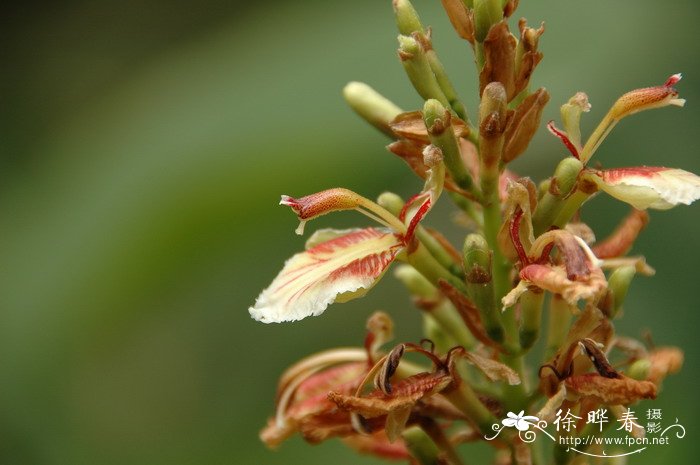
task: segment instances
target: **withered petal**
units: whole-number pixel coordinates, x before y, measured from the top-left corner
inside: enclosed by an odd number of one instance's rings
[[[568,393],[572,393],[582,397],[591,397],[601,403],[612,405],[619,404],[627,405],[642,399],[654,399],[657,393],[657,389],[655,384],[649,381],[639,381],[622,375],[618,378],[609,378],[601,376],[595,372],[570,377],[565,382]]]
[[[508,102],[516,96],[515,87],[515,52],[517,43],[515,38],[511,35],[506,21],[503,21],[490,28],[483,44],[484,49],[485,63],[479,77],[480,87],[480,95],[487,85],[492,82],[500,82],[505,88]]]

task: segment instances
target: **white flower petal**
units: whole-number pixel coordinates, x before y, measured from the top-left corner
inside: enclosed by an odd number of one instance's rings
[[[502,424],[507,427],[512,427],[516,425],[518,420],[517,419],[507,418],[502,420]]]
[[[679,204],[689,205],[700,197],[700,177],[685,170],[659,167],[635,167],[606,170],[595,176],[599,188],[614,197],[630,204],[638,209],[668,209]]]
[[[372,228],[353,230],[346,234],[316,245],[308,250],[295,255],[286,262],[284,267],[268,288],[263,291],[249,311],[253,318],[264,323],[294,321],[321,314],[333,301],[343,302],[364,295],[382,275],[403,247],[403,243],[399,237],[388,230]]]

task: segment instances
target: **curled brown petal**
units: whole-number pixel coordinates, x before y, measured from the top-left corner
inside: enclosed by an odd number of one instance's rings
[[[608,378],[595,373],[589,373],[570,377],[564,382],[568,392],[576,394],[582,397],[589,397],[594,399],[601,403],[610,404],[621,404],[626,405],[642,399],[654,399],[657,393],[657,389],[655,384],[649,381],[639,381],[622,375],[618,378]]]
[[[505,133],[505,143],[503,155],[503,162],[508,163],[516,158],[526,150],[530,142],[534,136],[539,126],[542,112],[550,97],[545,88],[541,88],[528,96],[517,107],[513,116],[508,122]]]
[[[649,354],[650,366],[650,371],[648,376],[648,380],[658,385],[667,375],[677,373],[681,369],[684,359],[684,354],[678,347],[661,347],[654,350]]]
[[[630,250],[641,231],[645,228],[649,221],[649,214],[645,211],[633,209],[622,221],[611,235],[602,241],[595,244],[592,248],[595,255],[600,259],[623,256]]]
[[[341,409],[356,413],[366,418],[372,418],[388,414],[394,410],[413,406],[418,400],[444,390],[452,381],[451,377],[444,373],[439,372],[435,373],[420,373],[401,380],[393,386],[391,396],[379,391],[374,391],[365,397],[347,395],[334,391],[328,392],[328,398]]]
[[[515,97],[515,60],[516,40],[511,34],[505,21],[503,21],[491,27],[483,43],[485,59],[485,63],[479,77],[480,85],[480,96],[488,84],[494,82],[500,82],[505,88],[508,102]]]

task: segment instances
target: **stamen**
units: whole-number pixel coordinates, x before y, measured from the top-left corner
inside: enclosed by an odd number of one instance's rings
[[[431,205],[430,199],[427,199],[419,208],[417,212],[413,216],[404,236],[405,242],[409,242],[412,238],[417,227],[419,223],[425,215],[430,209]]]
[[[547,125],[547,129],[554,135],[559,138],[570,152],[576,159],[580,159],[578,150],[575,145],[571,142],[566,133],[558,129],[555,125],[553,121],[549,121]]]
[[[512,218],[509,231],[511,239],[523,267],[531,264],[520,239],[520,224],[523,214],[523,210],[518,206]]]

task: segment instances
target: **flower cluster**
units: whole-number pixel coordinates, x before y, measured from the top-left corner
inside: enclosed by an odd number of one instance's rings
[[[249,310],[252,318],[265,323],[293,321],[322,314],[331,303],[351,300],[365,295],[396,261],[395,273],[424,315],[426,339],[418,343],[404,342],[386,349],[382,346],[391,339],[393,324],[386,314],[376,313],[369,317],[364,347],[334,349],[310,356],[291,367],[280,377],[275,414],[260,436],[272,448],[297,431],[312,444],[336,436],[358,451],[418,463],[461,463],[454,445],[483,438],[497,421],[527,432],[529,419],[550,418],[563,408],[581,417],[604,406],[614,413],[641,399],[655,398],[664,377],[681,369],[683,354],[677,347],[649,348],[635,340],[615,335],[613,320],[620,315],[632,277],[655,273],[642,257],[626,255],[649,220],[647,209],[668,209],[700,198],[700,177],[680,169],[660,167],[601,168],[588,163],[619,120],[644,110],[684,104],[675,87],[682,75],[674,74],[661,85],[633,90],[620,97],[585,142],[579,126],[582,114],[591,110],[587,95],[580,91],[561,107],[561,130],[551,121],[546,126],[563,143],[568,155],[557,164],[552,177],[538,184],[509,170],[508,164],[526,152],[550,97],[545,88],[531,89],[530,80],[543,55],[537,48],[545,27],[531,28],[522,18],[514,35],[507,24],[518,4],[518,0],[441,0],[455,31],[474,49],[481,104],[471,120],[432,45],[431,35],[408,0],[393,0],[399,32],[398,58],[412,84],[425,103],[421,110],[405,112],[365,84],[352,82],[343,91],[348,104],[363,118],[392,139],[387,149],[402,159],[425,185],[408,201],[386,191],[375,201],[339,187],[301,197],[282,196],[280,204],[290,207],[301,221],[296,233],[303,234],[305,222],[334,211],[355,210],[374,220],[377,226],[347,230],[321,229],[309,237],[305,250],[291,257]],[[580,207],[601,191],[633,207],[610,236],[600,241],[580,217]],[[469,227],[461,252],[422,222],[445,191]],[[506,463],[532,463],[530,445],[509,432],[491,442]],[[524,357],[539,340],[545,352],[538,369],[527,370]],[[405,360],[408,352],[419,354],[426,363]],[[541,330],[544,309],[548,311],[548,328]],[[523,415],[537,408],[537,417]]]

